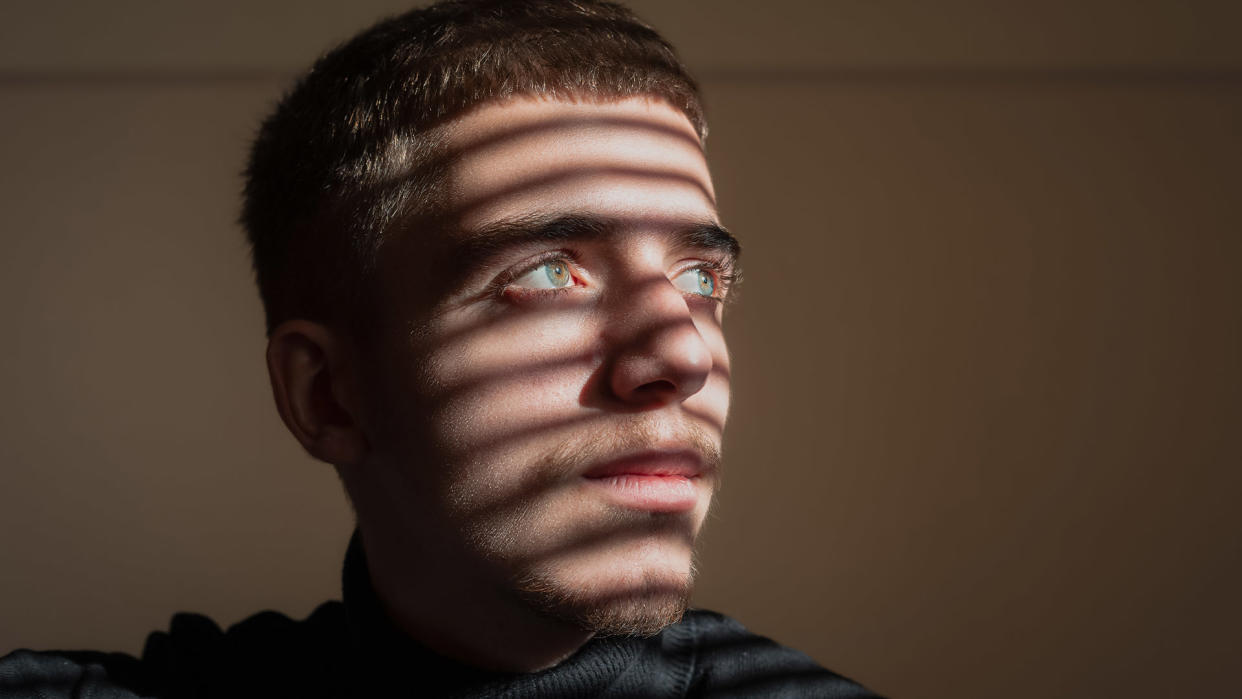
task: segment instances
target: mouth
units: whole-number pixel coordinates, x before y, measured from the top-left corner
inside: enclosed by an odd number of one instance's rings
[[[708,472],[700,456],[693,450],[680,449],[676,450],[652,450],[635,453],[597,464],[582,474],[589,486],[602,491],[609,500],[623,507],[654,512],[684,512],[694,509],[701,496],[700,481]]]

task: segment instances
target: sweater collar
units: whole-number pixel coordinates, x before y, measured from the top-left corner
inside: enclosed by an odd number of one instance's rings
[[[628,637],[594,638],[559,665],[534,673],[501,673],[477,668],[437,654],[401,631],[388,617],[371,583],[366,557],[359,533],[355,530],[346,553],[342,584],[349,638],[356,659],[364,665],[366,675],[385,685],[416,683],[420,692],[435,690],[434,694],[447,696],[511,691],[519,687],[538,689],[532,696],[588,696],[602,692],[638,660],[639,656],[658,647],[659,640]]]

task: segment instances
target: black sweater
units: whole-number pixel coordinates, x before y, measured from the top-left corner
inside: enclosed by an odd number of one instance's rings
[[[627,637],[595,638],[558,666],[533,674],[489,673],[439,656],[400,633],[384,616],[371,588],[357,537],[345,559],[344,602],[326,602],[300,622],[271,611],[257,614],[224,631],[204,615],[174,615],[169,631],[150,634],[141,659],[122,654],[84,651],[54,652],[17,651],[0,660],[0,699],[126,699],[137,696],[215,698],[254,697],[613,697],[815,697],[848,698],[875,697],[863,688],[824,669],[803,654],[746,631],[740,624],[722,615],[702,610],[689,611],[682,621],[649,638]]]

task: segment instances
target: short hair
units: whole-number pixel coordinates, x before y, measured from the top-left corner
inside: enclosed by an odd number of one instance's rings
[[[610,100],[636,96],[659,97],[685,114],[703,142],[707,131],[698,87],[668,42],[624,6],[596,0],[449,0],[384,20],[322,56],[282,99],[258,131],[247,166],[241,221],[249,239],[268,332],[287,319],[304,318],[356,330],[368,314],[359,305],[383,240],[398,226],[435,211],[444,165],[441,158],[442,126],[478,104],[523,95],[568,99]]]

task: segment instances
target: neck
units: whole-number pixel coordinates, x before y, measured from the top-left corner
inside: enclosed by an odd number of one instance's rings
[[[376,531],[360,525],[361,542],[372,587],[384,614],[398,630],[434,652],[467,665],[499,672],[533,672],[557,665],[591,639],[593,633],[535,612],[483,571],[472,570],[450,552],[432,549],[388,536],[384,527]]]

